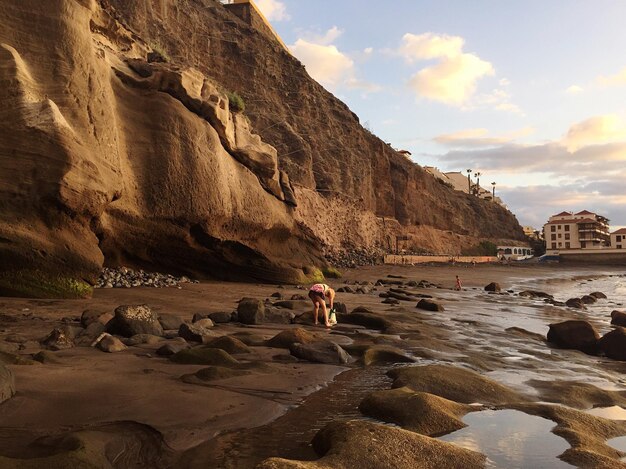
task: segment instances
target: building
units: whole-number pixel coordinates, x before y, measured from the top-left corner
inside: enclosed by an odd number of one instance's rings
[[[577,213],[567,212],[565,211],[552,216],[544,226],[544,236],[547,251],[565,250],[572,249],[601,249],[609,246],[610,242],[608,219],[605,217],[586,210]]]
[[[425,166],[424,169],[433,176],[454,189],[454,190],[478,196],[480,198],[487,200],[493,200],[500,205],[507,208],[499,197],[493,198],[493,192],[482,187],[467,177],[467,175],[457,171],[455,172],[441,172],[438,168],[430,166]]]
[[[524,260],[532,258],[534,256],[534,252],[532,248],[525,246],[514,246],[500,245],[496,248],[498,249],[497,256],[499,259],[514,260]]]
[[[542,232],[538,230],[531,226],[523,226],[523,231],[526,236],[532,239],[539,240],[543,239],[542,236]]]
[[[253,0],[220,0],[226,8],[254,29],[269,39],[278,42],[286,52],[290,53],[289,49],[256,5]]]
[[[612,248],[617,249],[626,249],[626,228],[622,228],[610,234],[610,243]]]

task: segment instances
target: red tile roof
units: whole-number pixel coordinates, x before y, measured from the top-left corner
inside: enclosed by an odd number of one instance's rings
[[[622,228],[612,233],[614,235],[626,235],[626,228]]]
[[[577,215],[595,215],[595,213],[585,210],[584,210],[574,214]]]
[[[593,219],[586,218],[584,219],[567,219],[557,220],[551,221],[545,224],[554,225],[561,224],[574,223],[578,224],[585,223],[599,223],[598,221]]]
[[[573,213],[569,212],[564,211],[558,214],[552,216],[571,216],[572,214]]]

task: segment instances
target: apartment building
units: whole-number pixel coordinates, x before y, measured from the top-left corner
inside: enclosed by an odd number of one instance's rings
[[[611,243],[611,247],[617,249],[626,249],[626,227],[621,229],[614,232],[610,234]]]
[[[586,210],[577,213],[567,212],[565,211],[550,217],[548,222],[544,226],[544,238],[546,242],[546,250],[552,250],[585,249],[601,249],[610,245],[610,240],[608,218]],[[623,237],[624,235],[615,235]]]

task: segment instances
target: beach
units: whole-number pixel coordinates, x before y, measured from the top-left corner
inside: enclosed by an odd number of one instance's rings
[[[510,451],[505,462],[474,456],[485,450],[475,437],[451,444],[431,437],[451,436],[464,427],[463,416],[488,412],[515,412],[552,422],[543,432],[561,441],[538,464],[554,467],[588,464],[622,468],[622,453],[604,442],[626,434],[626,423],[589,414],[591,408],[612,408],[615,416],[626,403],[626,362],[552,346],[545,341],[550,324],[573,319],[587,321],[602,335],[610,331],[611,311],[626,309],[623,270],[601,267],[577,267],[546,265],[456,265],[428,266],[372,266],[345,270],[341,279],[327,280],[332,287],[356,292],[338,292],[336,301],[346,306],[333,329],[312,325],[309,302],[305,299],[308,286],[213,282],[188,283],[178,288],[96,289],[91,300],[58,300],[0,299],[0,343],[3,361],[14,375],[16,394],[0,405],[0,467],[52,467],[64,459],[105,461],[113,467],[343,467],[351,450],[351,441],[323,456],[321,443],[309,445],[319,430],[341,436],[343,420],[354,420],[350,438],[357,438],[367,425],[376,425],[375,431],[395,431],[429,436],[426,446],[441,444],[453,460],[493,467],[527,467],[537,450],[529,447]],[[178,363],[155,352],[166,343],[182,342],[172,334],[131,345],[118,353],[107,353],[88,345],[46,352],[39,362],[33,358],[44,348],[39,342],[55,328],[74,327],[77,334],[84,310],[112,312],[120,305],[147,305],[154,313],[175,315],[190,323],[194,314],[236,311],[240,298],[262,299],[275,320],[252,326],[229,321],[211,326],[211,339],[229,336],[246,346],[226,354],[235,360],[206,364]],[[347,363],[319,363],[295,357],[290,345],[300,337],[336,344],[351,356]],[[553,304],[518,294],[529,290],[546,292],[558,302],[601,290],[608,296],[581,310]],[[434,418],[425,425],[395,408],[409,396],[394,390],[400,388],[428,411],[446,409],[446,419]],[[416,308],[416,302],[426,299],[443,308],[439,312]],[[283,331],[293,331],[291,343],[267,342]],[[418,367],[428,374],[418,379],[406,370]],[[483,287],[497,281],[501,291],[487,292]],[[380,296],[399,291],[396,303]],[[439,373],[459,378],[453,387]],[[463,290],[454,291],[455,275],[461,278]],[[531,432],[534,426],[524,423],[519,426]],[[586,432],[576,422],[585,422]]]

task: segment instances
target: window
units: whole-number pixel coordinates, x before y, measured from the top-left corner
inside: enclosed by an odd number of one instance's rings
[[[620,244],[615,247],[618,249],[622,249],[622,245]]]
[[[556,243],[552,242],[554,243],[551,243],[551,245],[552,249],[556,249],[557,245],[556,247]]]
[[[570,239],[570,235],[571,234],[567,233],[565,235],[565,240],[569,240]]]
[[[562,244],[560,241],[558,244],[559,248],[563,247],[562,246]]]
[[[581,242],[581,248],[586,248],[586,242],[582,241]]]
[[[556,240],[556,234],[552,234],[551,236],[551,240]]]
[[[555,225],[551,225],[551,232],[555,232],[556,231],[556,227]]]
[[[565,248],[568,249],[570,248],[570,242],[565,242]]]
[[[570,225],[565,225],[564,227],[565,231],[570,231]]]
[[[621,235],[617,235],[616,238],[616,242],[620,242],[621,240]]]
[[[558,236],[559,240],[560,239],[562,238],[562,234],[559,233]]]

